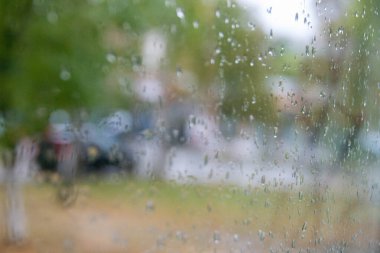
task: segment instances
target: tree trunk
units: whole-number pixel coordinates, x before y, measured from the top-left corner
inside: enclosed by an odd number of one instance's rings
[[[6,216],[8,236],[8,241],[11,243],[19,243],[25,240],[27,234],[26,223],[26,219],[24,206],[24,202],[22,194],[22,187],[20,183],[12,179],[8,179],[6,186]]]
[[[34,146],[31,140],[27,139],[24,139],[19,142],[13,155],[9,150],[3,152],[3,165],[7,171],[5,181],[5,188],[6,226],[8,234],[8,241],[11,243],[19,243],[25,240],[27,236],[27,226],[23,195],[23,185],[28,177],[35,150]]]

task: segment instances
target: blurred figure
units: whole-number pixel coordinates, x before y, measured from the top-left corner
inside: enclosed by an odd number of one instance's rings
[[[71,123],[70,115],[65,110],[57,110],[52,112],[49,119],[49,124],[45,133],[39,143],[39,150],[36,159],[41,169],[46,175],[45,180],[53,181],[53,182],[57,180],[57,172],[65,180],[72,181],[77,168],[78,156],[75,142],[76,142],[74,129]]]

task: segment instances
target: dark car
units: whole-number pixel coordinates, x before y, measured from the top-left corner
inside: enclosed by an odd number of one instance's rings
[[[79,172],[80,174],[95,173],[108,173],[112,172],[131,173],[134,168],[134,161],[132,152],[122,136],[128,133],[131,122],[131,118],[128,112],[122,111],[118,111],[96,123],[90,122],[83,123],[78,129],[68,122],[51,123],[45,137],[40,141],[39,148],[39,152],[37,156],[37,161],[43,171],[57,171],[61,174],[67,174]]]

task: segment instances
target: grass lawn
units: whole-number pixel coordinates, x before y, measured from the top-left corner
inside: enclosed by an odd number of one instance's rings
[[[63,207],[57,200],[57,187],[49,184],[35,184],[24,187],[29,236],[27,241],[17,246],[9,245],[3,241],[0,245],[0,252],[272,252],[347,252],[378,252],[380,233],[380,207],[365,196],[360,198],[358,190],[339,192],[322,186],[311,189],[283,189],[264,186],[254,187],[179,185],[168,182],[120,179],[111,181],[90,180],[78,183],[78,199],[72,207]],[[1,237],[5,238],[4,219],[1,219]],[[4,210],[2,206],[0,213],[4,218]],[[1,192],[0,199],[4,198]]]

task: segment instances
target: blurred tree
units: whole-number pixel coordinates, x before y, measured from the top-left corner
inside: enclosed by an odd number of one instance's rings
[[[184,69],[189,69],[196,74],[199,84],[199,94],[206,95],[205,99],[212,99],[207,91],[212,85],[217,84],[220,95],[215,99],[220,99],[221,105],[219,112],[226,116],[242,120],[247,120],[252,117],[265,122],[273,122],[274,116],[273,107],[266,88],[264,79],[267,67],[265,63],[268,52],[263,48],[264,36],[260,29],[255,27],[254,22],[248,18],[248,14],[234,1],[212,1],[201,4],[187,1],[183,1],[177,5],[177,13],[180,9],[184,14],[184,18],[177,18],[176,31],[171,33],[169,51],[172,68],[174,64]]]
[[[268,55],[268,50],[263,48],[264,35],[249,19],[247,13],[234,1],[166,1],[162,0],[150,2],[146,1],[140,1],[126,2],[114,0],[103,3],[116,19],[115,25],[120,32],[127,33],[130,43],[137,47],[131,47],[128,52],[135,56],[131,58],[132,65],[141,67],[143,75],[145,70],[140,61],[136,60],[139,56],[135,48],[141,48],[142,40],[133,35],[142,35],[152,31],[156,31],[162,34],[166,39],[167,56],[161,61],[160,70],[165,75],[164,82],[172,82],[172,73],[181,72],[188,72],[195,76],[196,88],[191,96],[198,99],[211,100],[219,99],[221,103],[220,111],[227,116],[242,119],[246,119],[253,116],[259,120],[270,122],[274,119],[272,104],[266,89],[264,80],[266,69],[266,59]],[[217,96],[210,96],[210,89],[215,84],[222,93]],[[131,68],[124,68],[126,72],[131,72]],[[125,51],[120,52],[120,56],[126,55]],[[142,74],[134,71],[135,75]]]
[[[102,86],[103,67],[105,62],[105,51],[102,46],[101,27],[92,14],[96,11],[94,7],[87,3],[76,3],[72,1],[56,1],[52,3],[44,1],[29,1],[25,0],[16,2],[1,1],[0,30],[3,42],[0,51],[1,63],[0,76],[1,80],[0,109],[5,119],[6,129],[2,137],[2,145],[13,146],[22,135],[30,135],[42,130],[46,125],[46,121],[51,111],[60,108],[70,111],[80,108],[105,102]],[[82,13],[82,9],[87,11]]]
[[[38,134],[46,127],[49,113],[59,108],[72,112],[80,109],[106,102],[102,88],[103,67],[105,60],[105,52],[102,39],[102,27],[98,20],[103,17],[96,6],[88,2],[64,1],[34,1],[30,0],[14,1],[0,0],[0,82],[1,86],[0,99],[0,112],[4,125],[0,139],[2,166],[7,169],[7,204],[9,240],[15,242],[23,240],[26,234],[21,189],[21,180],[23,172],[28,170],[33,153],[30,142],[24,138]]]
[[[378,37],[378,18],[379,4],[375,1],[352,2],[351,4],[345,4],[334,1],[328,1],[318,7],[317,10],[323,26],[322,44],[327,46],[324,53],[317,53],[317,56],[306,56],[302,62],[301,80],[310,87],[321,85],[320,97],[323,98],[323,103],[314,105],[305,116],[307,126],[311,133],[312,141],[317,142],[329,120],[336,124],[345,127],[339,127],[343,137],[341,143],[334,143],[337,147],[338,161],[342,162],[349,157],[350,151],[357,148],[359,133],[365,125],[375,125],[379,118],[376,106],[371,106],[369,100],[378,103],[378,96],[372,96],[376,93],[376,71],[371,71],[371,67],[379,64],[377,60],[378,50],[376,44]],[[323,10],[337,8],[336,12],[338,16],[332,18]]]
[[[368,106],[371,91],[375,85],[371,63],[378,50],[377,41],[379,37],[379,33],[378,14],[380,5],[378,1],[369,0],[353,4],[350,14],[346,22],[343,18],[342,22],[347,25],[340,28],[339,31],[344,30],[340,33],[348,33],[348,40],[345,46],[346,56],[344,64],[342,81],[339,90],[341,104],[342,110],[348,121],[348,125],[347,132],[339,151],[339,156],[340,160],[345,160],[350,154],[350,150],[358,148],[358,139],[359,133],[364,127],[371,113],[372,106]]]

